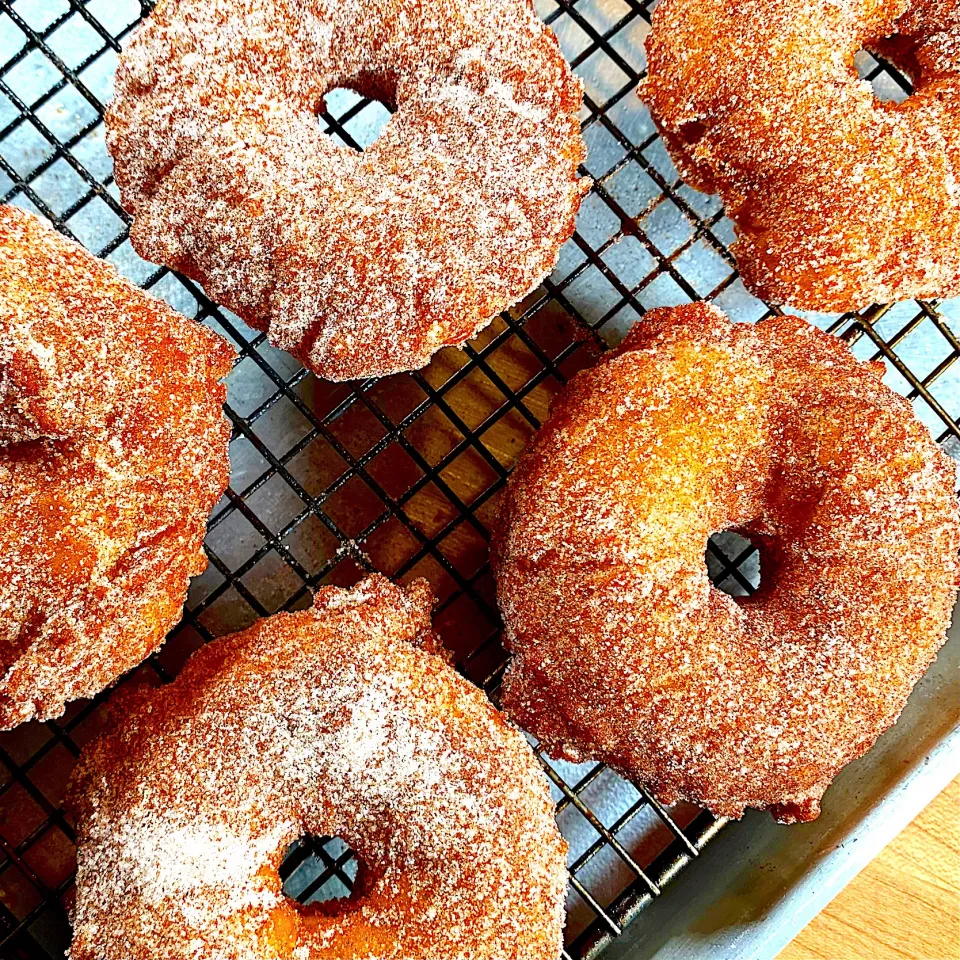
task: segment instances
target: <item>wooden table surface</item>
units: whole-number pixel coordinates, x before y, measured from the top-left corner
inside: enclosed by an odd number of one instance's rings
[[[882,960],[906,958],[913,960],[960,960],[960,778],[954,781],[896,838],[815,918],[779,956],[778,960]]]

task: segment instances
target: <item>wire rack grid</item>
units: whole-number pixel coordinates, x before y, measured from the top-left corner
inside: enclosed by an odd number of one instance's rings
[[[189,280],[140,260],[132,250],[104,144],[102,116],[121,44],[151,5],[133,0],[0,0],[0,200],[33,209],[155,294],[229,338],[239,353],[228,384],[227,413],[233,424],[231,486],[211,517],[206,545],[211,565],[192,585],[184,617],[161,651],[135,672],[142,679],[166,683],[200,644],[281,609],[304,607],[318,583],[350,584],[373,568],[400,580],[425,575],[439,596],[435,624],[463,672],[495,697],[504,662],[487,548],[494,503],[516,458],[545,416],[551,399],[569,376],[594,360],[650,308],[709,297],[739,321],[757,321],[773,311],[744,290],[728,249],[734,234],[718,200],[683,186],[634,90],[644,71],[643,43],[654,3],[637,0],[536,0],[586,88],[582,120],[594,189],[584,202],[576,230],[550,279],[461,350],[443,350],[423,372],[348,384],[320,382],[214,302]],[[565,960],[594,959],[722,827],[724,822],[685,804],[666,810],[651,797],[598,765],[558,763],[542,756],[571,852]],[[101,728],[107,695],[72,705],[63,718],[0,735],[0,958],[15,960],[60,958],[67,947],[75,854],[73,834],[60,809],[64,786],[81,748]],[[959,305],[911,302],[843,316],[807,316],[848,341],[859,357],[884,360],[891,386],[913,399],[918,414],[952,455],[960,452]],[[304,903],[347,894],[355,874],[354,855],[338,838],[305,837],[291,848],[282,870],[285,891]],[[320,118],[330,135],[359,150],[371,141],[387,115],[382,105],[336,90]],[[705,559],[714,582],[732,594],[749,593],[758,584],[759,558],[752,544],[729,534],[711,539]],[[903,99],[910,81],[864,51],[857,65],[884,99]]]

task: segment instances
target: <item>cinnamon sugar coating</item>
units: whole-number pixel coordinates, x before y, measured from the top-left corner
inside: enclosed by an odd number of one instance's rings
[[[793,0],[665,0],[656,8],[647,42],[648,76],[640,90],[682,176],[696,189],[720,194],[739,235],[732,249],[745,283],[753,293],[771,302],[824,311],[843,311],[902,299],[949,297],[960,295],[960,0],[836,0],[827,4]],[[916,91],[902,104],[878,101],[868,81],[858,79],[853,56],[863,47],[877,52],[911,76]]]
[[[431,591],[424,580],[403,589],[376,575],[350,589],[322,588],[309,611],[274,616],[196,652],[175,682],[122,709],[118,724],[84,753],[69,792],[79,836],[76,920],[71,960],[543,960],[558,960],[562,940],[566,847],[556,827],[546,780],[523,736],[441,658],[430,625]],[[304,908],[283,896],[277,871],[287,846],[304,833],[342,837],[361,861],[356,890],[349,899]]]
[[[232,351],[224,341],[124,280],[109,266],[20,209],[0,206],[0,730],[31,719],[59,717],[69,700],[96,694],[155,650],[181,615],[189,577],[204,570],[203,544],[207,515],[227,485],[230,428],[221,410],[226,391],[219,382],[231,369]]]
[[[899,715],[912,689],[943,644],[960,578],[960,522],[954,488],[956,470],[903,399],[882,384],[882,364],[859,364],[842,342],[793,317],[773,317],[755,326],[733,324],[712,305],[696,304],[651,312],[633,328],[620,349],[572,380],[510,480],[494,550],[499,600],[513,657],[505,679],[504,709],[559,757],[603,760],[669,803],[684,797],[723,816],[740,817],[746,807],[770,809],[783,822],[814,819],[825,789],[844,765],[863,754]],[[756,595],[735,600],[709,584],[704,553],[709,536],[729,528],[742,532],[761,548],[761,582]]]
[[[165,0],[134,34],[120,59],[114,100],[107,114],[108,142],[124,204],[135,216],[131,241],[142,256],[180,270],[320,376],[340,380],[420,368],[441,346],[464,343],[498,314],[534,289],[552,268],[590,181],[576,177],[584,153],[578,118],[583,93],[551,34],[537,18],[527,0]],[[397,109],[377,140],[361,153],[334,142],[316,122],[326,93],[347,86]]]

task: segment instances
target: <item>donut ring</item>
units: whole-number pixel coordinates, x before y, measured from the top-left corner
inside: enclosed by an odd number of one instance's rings
[[[181,960],[301,960],[557,960],[562,948],[567,849],[557,830],[547,782],[523,736],[439,657],[430,624],[431,592],[424,580],[403,590],[376,575],[350,591],[324,587],[311,611],[276,615],[243,632],[214,642],[194,655],[177,680],[125,714],[123,723],[85,752],[69,792],[79,835],[75,934],[70,960]],[[354,848],[362,865],[350,899],[306,908],[284,899],[277,871],[286,847],[303,833],[341,836]]]
[[[768,808],[783,822],[814,819],[826,786],[846,763],[862,755],[895,719],[944,640],[958,586],[960,535],[954,464],[939,449],[906,400],[882,385],[882,364],[858,364],[840,341],[793,317],[774,317],[755,326],[732,324],[713,306],[694,304],[650,313],[634,327],[618,351],[573,379],[510,480],[493,553],[499,600],[513,657],[505,679],[503,708],[557,756],[602,760],[648,788],[665,804],[684,797],[722,816],[739,817],[746,807]],[[761,546],[761,582],[755,596],[735,600],[711,585],[703,559],[708,537],[722,529],[737,529]]]
[[[218,381],[232,369],[232,351],[220,337],[183,317],[117,275],[113,268],[56,234],[32,215],[12,207],[0,207],[0,729],[9,729],[29,719],[59,717],[67,701],[96,694],[153,652],[180,618],[189,579],[207,566],[202,547],[208,514],[227,485],[230,429],[222,410],[226,390]]]
[[[683,178],[698,190],[720,194],[739,234],[733,249],[745,286],[765,301],[824,311],[846,311],[902,299],[950,297],[960,294],[960,0],[855,0],[824,4],[790,0],[666,0],[656,8],[647,42],[648,76],[640,91]],[[853,55],[865,46],[888,58],[914,80],[915,92],[902,105],[878,101],[869,83],[857,78]]]
[[[124,205],[135,216],[131,239],[141,256],[180,270],[317,374],[336,381],[419,368],[442,346],[462,343],[537,286],[553,267],[561,244],[573,233],[575,213],[590,181],[576,179],[584,153],[578,119],[583,91],[562,58],[556,39],[536,18],[530,0],[323,0],[307,4],[276,0],[166,0],[137,30],[119,61],[115,98],[107,114],[108,140]],[[345,86],[397,108],[376,142],[359,154],[321,132],[316,116],[328,91]]]

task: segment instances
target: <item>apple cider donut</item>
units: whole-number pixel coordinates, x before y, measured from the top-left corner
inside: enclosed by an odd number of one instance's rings
[[[694,188],[721,196],[739,235],[732,249],[747,288],[765,300],[821,311],[846,311],[901,299],[950,297],[960,294],[960,0],[840,0],[824,4],[797,0],[665,0],[656,8],[647,42],[648,77],[640,89],[681,174]],[[911,78],[916,91],[902,104],[879,101],[868,82],[858,78],[853,57],[864,46],[889,59]]]
[[[121,722],[84,753],[67,802],[79,827],[75,932],[70,960],[346,960],[557,960],[561,952],[566,882],[565,845],[557,829],[547,781],[524,737],[440,657],[430,621],[432,593],[424,580],[403,589],[376,575],[351,590],[322,588],[311,611],[276,615],[197,651],[174,683],[119,711]],[[306,908],[284,897],[278,872],[286,848],[302,834],[342,837],[361,864],[351,897]]]
[[[736,818],[748,807],[769,809],[783,822],[814,819],[824,791],[842,766],[863,754],[902,711],[911,690],[943,644],[958,586],[960,536],[954,464],[941,452],[906,400],[882,385],[883,365],[857,363],[844,343],[794,317],[774,317],[755,326],[731,323],[714,306],[695,304],[652,312],[634,327],[619,350],[573,379],[510,480],[493,553],[499,599],[513,656],[505,681],[503,708],[558,757],[602,760],[648,788],[665,804],[684,798]],[[757,594],[736,600],[710,585],[704,555],[709,536],[733,528],[761,547],[761,580]]]
[[[180,315],[116,274],[113,268],[51,230],[33,215],[11,207],[0,207],[0,730],[31,719],[60,716],[67,701],[96,694],[152,653],[181,615],[189,579],[207,565],[202,549],[207,517],[227,484],[230,428],[222,409],[226,389],[219,382],[231,369],[233,352],[219,336]]]
[[[134,35],[120,59],[114,101],[107,115],[108,143],[124,205],[135,216],[131,240],[141,256],[180,270],[320,376],[340,380],[419,368],[444,345],[460,344],[539,285],[573,230],[575,214],[589,181],[576,178],[584,152],[578,118],[583,91],[528,0],[164,0]],[[397,110],[377,140],[361,153],[335,142],[316,122],[326,94],[339,87],[352,88]]]

